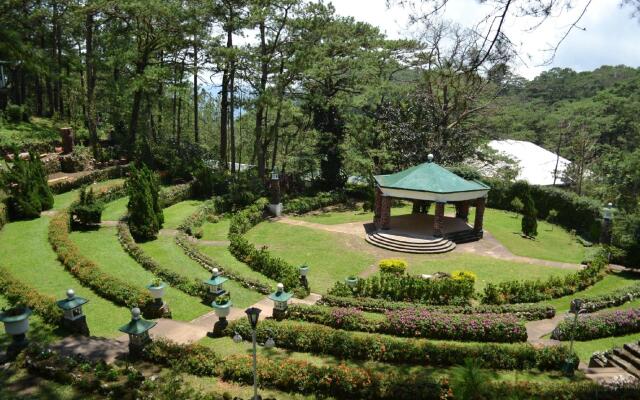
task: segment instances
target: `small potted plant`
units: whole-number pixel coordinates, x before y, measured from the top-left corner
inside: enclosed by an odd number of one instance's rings
[[[300,266],[299,269],[300,276],[304,277],[307,276],[309,270],[309,266],[308,266],[304,264]]]
[[[219,296],[212,302],[212,306],[217,316],[222,319],[227,317],[231,310],[232,303],[227,293]]]
[[[346,284],[350,287],[353,288],[357,285],[358,279],[357,277],[352,275],[352,276],[347,277],[345,280]]]
[[[147,288],[154,299],[159,299],[163,297],[165,289],[165,285],[161,280],[157,278],[153,280],[151,284],[147,285]]]
[[[23,335],[28,331],[29,325],[29,319],[28,319],[32,312],[27,306],[17,306],[8,310],[3,310],[0,314],[0,321],[4,322],[4,327],[7,334],[14,336]]]

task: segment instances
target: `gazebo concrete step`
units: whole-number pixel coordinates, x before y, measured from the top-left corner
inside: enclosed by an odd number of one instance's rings
[[[475,231],[471,230],[467,230],[465,231],[453,232],[446,235],[445,236],[447,239],[459,244],[471,242],[479,240],[479,236]]]
[[[608,354],[607,358],[613,366],[619,367],[638,378],[640,378],[640,371],[633,365],[627,361],[615,354]]]
[[[635,368],[640,369],[640,359],[638,358],[633,354],[624,348],[615,348],[613,351],[615,355],[616,355],[629,363],[635,367]]]
[[[411,241],[404,241],[400,238],[382,234],[377,232],[370,235],[373,239],[383,243],[388,244],[394,246],[400,246],[404,248],[426,249],[429,248],[440,248],[444,245],[448,245],[450,241],[440,238],[434,240],[430,240],[421,242]]]
[[[381,248],[393,251],[408,253],[423,254],[434,254],[447,252],[452,250],[456,247],[455,243],[442,238],[437,244],[433,243],[426,245],[417,245],[414,243],[390,243],[380,240],[379,236],[373,235],[366,235],[366,241],[369,243]]]

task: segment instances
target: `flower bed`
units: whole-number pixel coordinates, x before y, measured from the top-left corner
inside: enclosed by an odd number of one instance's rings
[[[283,206],[283,212],[289,214],[302,214],[324,207],[344,202],[347,200],[345,194],[340,192],[320,192],[314,196],[306,197],[300,197],[292,199],[288,199]]]
[[[515,316],[507,314],[482,314],[478,315],[460,314],[445,314],[421,309],[409,308],[387,312],[384,320],[366,318],[360,310],[353,308],[330,308],[317,306],[293,305],[289,307],[288,318],[298,320],[317,323],[334,328],[355,331],[374,332],[406,337],[418,337],[436,339],[487,342],[505,342],[509,343],[526,341],[527,335],[524,323]]]
[[[243,236],[249,229],[257,224],[263,219],[264,209],[268,202],[266,199],[259,199],[256,203],[233,215],[231,219],[228,237],[230,241],[229,249],[232,255],[240,261],[245,263],[252,269],[268,277],[284,284],[286,289],[292,291],[298,297],[302,298],[308,296],[310,290],[303,286],[299,277],[299,272],[297,268],[280,258],[272,256],[265,247],[258,249]]]
[[[145,269],[149,271],[172,286],[190,295],[200,297],[204,299],[208,299],[208,288],[204,283],[196,279],[190,279],[175,272],[161,266],[153,259],[145,254],[143,250],[136,243],[130,233],[128,226],[124,221],[119,221],[117,230],[118,234],[118,239],[123,249],[139,264]]]
[[[385,335],[345,331],[311,323],[305,323],[285,320],[280,322],[265,320],[258,325],[257,335],[260,342],[272,337],[278,347],[295,351],[332,355],[342,359],[365,360],[438,367],[445,367],[464,364],[465,358],[474,358],[480,360],[486,368],[499,369],[524,369],[537,368],[541,370],[560,370],[569,354],[566,346],[554,346],[539,348],[527,343],[510,344],[498,343],[477,343],[441,342],[422,339],[402,338]],[[236,332],[245,337],[251,337],[251,327],[245,319],[231,322],[222,334],[233,337]]]
[[[433,306],[414,304],[416,303],[387,301],[388,300],[362,297],[345,297],[329,295],[324,295],[317,304],[322,305],[340,307],[352,307],[364,311],[378,313],[383,313],[387,311],[411,308],[422,310],[445,313],[462,314],[499,314],[504,313],[513,314],[521,319],[529,321],[551,318],[555,317],[555,311],[554,307],[535,304],[522,303],[518,304],[486,305],[468,306]]]
[[[256,291],[263,294],[268,294],[272,292],[270,285],[255,279],[243,276],[222,266],[198,250],[198,248],[189,242],[187,235],[180,233],[175,238],[176,243],[183,251],[187,256],[207,270],[212,273],[214,268],[218,268],[219,272],[223,273],[228,278],[238,282],[245,288]]]
[[[504,281],[497,284],[489,283],[485,286],[484,292],[481,296],[481,300],[483,304],[500,304],[537,302],[565,296],[581,291],[591,286],[602,279],[604,275],[604,270],[608,263],[604,255],[600,254],[585,268],[575,273],[563,276],[564,277],[552,276],[544,281],[539,280],[511,281]]]
[[[446,383],[441,384],[423,372],[392,370],[379,372],[363,367],[351,367],[344,364],[317,366],[304,361],[292,359],[278,360],[258,357],[258,380],[262,386],[285,391],[339,399],[417,400],[441,398],[442,393],[447,393],[449,389]],[[252,357],[247,355],[237,355],[221,358],[212,350],[197,344],[181,345],[162,340],[155,340],[145,350],[144,357],[149,361],[171,366],[195,375],[206,376],[217,376],[225,380],[246,384],[253,384]]]
[[[358,279],[356,285],[352,288],[341,282],[337,282],[329,292],[331,295],[351,297],[367,297],[397,301],[408,301],[434,305],[467,305],[474,295],[474,281],[473,277],[463,273],[456,278],[424,279],[418,276],[406,275],[382,274],[364,279]]]
[[[16,279],[7,269],[0,265],[0,291],[7,300],[12,306],[21,305],[27,306],[43,319],[43,321],[57,326],[61,321],[63,316],[63,312],[56,304],[56,299],[52,296],[44,295],[40,293],[32,287]]]
[[[569,399],[574,400],[636,400],[640,391],[640,383],[637,381],[608,382],[604,384],[599,384],[590,380],[584,380],[568,382],[558,381],[538,382],[522,381],[516,382],[494,381],[489,383],[487,391],[491,399],[547,400]]]
[[[637,298],[640,297],[640,283],[635,283],[637,284],[630,285],[599,296],[585,297],[579,299],[582,301],[582,308],[588,313],[607,308],[618,306]]]
[[[600,314],[588,315],[584,315],[579,317],[577,322],[574,339],[577,340],[589,340],[607,337],[623,335],[640,332],[640,309],[632,309],[616,311],[604,312]],[[574,317],[571,316],[562,321],[554,330],[551,337],[557,340],[570,340],[574,322]]]
[[[148,317],[157,317],[158,308],[153,306],[154,301],[150,294],[140,288],[132,285],[124,280],[105,273],[93,262],[82,255],[77,247],[69,237],[69,216],[67,211],[63,210],[54,216],[49,223],[48,236],[49,241],[59,260],[71,274],[75,276],[83,285],[92,289],[102,297],[115,303],[130,308],[138,305]]]

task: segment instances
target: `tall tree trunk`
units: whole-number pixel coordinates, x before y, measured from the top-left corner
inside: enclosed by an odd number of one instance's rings
[[[231,164],[231,169],[232,173],[236,173],[236,150],[235,127],[235,118],[234,114],[235,108],[235,62],[233,59],[231,62],[230,77],[230,103],[229,112],[230,142]]]
[[[196,143],[200,142],[199,141],[199,132],[198,109],[198,48],[195,42],[195,35],[194,38],[194,61],[193,84],[193,90],[194,124],[194,138]]]
[[[87,128],[89,132],[90,143],[94,157],[97,157],[97,144],[98,140],[96,114],[95,101],[95,88],[96,84],[95,67],[93,53],[93,42],[94,16],[92,12],[88,12],[85,21],[85,44],[86,50],[85,54],[86,82],[86,115],[85,117]]]
[[[229,94],[230,66],[230,60],[226,60],[223,71],[221,95],[220,143],[219,155],[221,168],[228,169],[228,159],[227,155],[228,147],[228,128],[229,108],[229,104],[228,100]],[[226,32],[227,34],[227,39],[226,48],[229,49],[232,47],[232,24],[228,24]]]
[[[263,98],[266,87],[268,76],[268,66],[266,40],[266,32],[265,21],[261,20],[259,25],[260,35],[261,72],[259,89],[258,92],[256,109],[255,130],[255,142],[254,155],[257,159],[259,177],[263,178],[265,174],[265,156],[263,150],[263,126],[265,118],[264,117],[264,98]]]
[[[135,90],[134,95],[132,109],[130,120],[128,136],[131,144],[135,144],[136,138],[136,133],[138,126],[139,117],[140,109],[142,98],[143,93],[142,88],[139,87]],[[148,54],[144,53],[141,59],[136,62],[136,72],[135,76],[140,77],[142,76],[148,64]]]

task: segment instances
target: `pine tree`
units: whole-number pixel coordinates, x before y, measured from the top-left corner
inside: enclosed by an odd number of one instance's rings
[[[145,165],[140,169],[132,168],[127,184],[128,192],[129,196],[128,209],[129,214],[128,221],[131,233],[134,238],[139,241],[143,241],[155,239],[164,221],[162,210],[159,203],[159,185],[157,180],[151,171]]]
[[[530,192],[527,187],[526,191],[524,191],[522,199],[523,203],[523,207],[522,211],[523,215],[521,225],[522,232],[525,236],[532,237],[537,236],[537,211],[535,207],[533,199]]]
[[[35,218],[39,217],[41,211],[47,210],[53,207],[54,200],[51,192],[48,186],[46,176],[41,162],[35,154],[30,154],[29,158],[24,160],[17,156],[18,152],[15,150],[16,157],[11,168],[2,174],[2,181],[9,191],[9,208],[11,219],[31,218]]]

